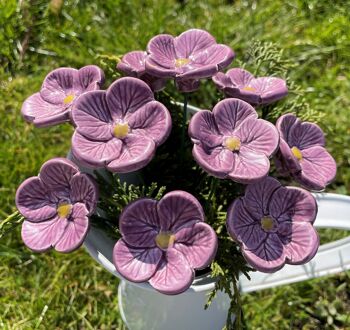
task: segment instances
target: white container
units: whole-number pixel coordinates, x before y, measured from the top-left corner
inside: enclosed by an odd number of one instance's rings
[[[84,243],[89,254],[106,269],[121,280],[118,291],[118,298],[121,315],[127,327],[131,330],[220,330],[225,325],[230,301],[227,294],[219,292],[209,308],[205,311],[204,306],[207,301],[207,294],[215,287],[215,280],[207,276],[197,278],[186,292],[173,296],[168,296],[157,292],[147,283],[132,283],[124,279],[116,270],[112,261],[112,253],[115,242],[102,231],[92,227]],[[349,237],[321,246],[316,255],[309,263],[298,266],[287,265],[278,272],[271,274],[256,272],[249,273],[251,277],[250,281],[241,275],[239,283],[241,292],[250,292],[336,273],[350,269],[350,235]],[[316,197],[318,206],[318,214],[314,225],[319,228],[330,228],[346,230],[350,230],[350,197],[336,194],[318,193]],[[135,178],[131,175],[121,175],[121,181],[131,182]],[[200,110],[194,107],[188,106],[188,115],[192,114]],[[83,171],[90,172],[90,170],[82,168]]]

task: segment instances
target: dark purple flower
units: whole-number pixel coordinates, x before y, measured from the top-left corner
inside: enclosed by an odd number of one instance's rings
[[[234,57],[234,53],[229,46],[221,44],[217,44],[215,38],[206,31],[197,29],[192,29],[182,33],[177,37],[165,34],[157,35],[150,40],[147,47],[148,55],[146,59],[146,69],[149,74],[162,78],[174,78],[179,89],[184,92],[190,92],[196,90],[199,84],[199,79],[212,77],[214,74],[228,66],[232,61]]]
[[[40,127],[52,126],[57,124],[70,121],[72,107],[79,96],[83,93],[88,91],[100,89],[104,81],[104,73],[99,67],[92,65],[88,65],[78,70],[71,68],[59,68],[49,73],[46,77],[42,85],[40,92],[34,94],[26,99],[23,104],[21,111],[23,116],[26,121],[34,123],[35,126]]]
[[[165,106],[155,100],[150,87],[144,82],[136,78],[126,77],[116,81],[105,91],[94,91],[86,93],[79,98],[74,107],[73,118],[76,128],[72,138],[72,151],[76,159],[84,165],[92,167],[105,167],[111,171],[121,173],[135,171],[147,165],[153,157],[157,147],[165,141],[171,130],[171,117]]]
[[[269,104],[281,99],[289,93],[284,79],[273,77],[261,77],[255,78],[252,74],[245,70],[240,68],[234,68],[229,70],[228,70],[226,74],[219,72],[212,78],[218,89],[222,90],[227,97],[233,97],[241,99],[251,104],[258,105],[265,104]]]
[[[119,227],[122,237],[114,246],[113,257],[114,263],[118,272],[127,279],[134,282],[142,282],[149,281],[150,285],[160,292],[167,294],[178,294],[189,288],[194,278],[194,269],[202,269],[208,266],[214,258],[217,250],[217,237],[215,232],[208,224],[204,223],[204,215],[203,210],[198,200],[188,193],[183,191],[172,191],[164,196],[159,202],[148,198],[142,198],[128,205],[123,211],[119,220]]]
[[[280,134],[280,148],[276,158],[276,164],[282,173],[292,175],[295,180],[307,189],[316,190],[323,190],[327,185],[333,181],[336,175],[336,163],[330,154],[326,151],[324,134],[318,125],[308,122],[301,122],[294,114],[287,114],[280,117],[276,124],[278,130]]]
[[[273,273],[283,267],[285,263],[299,265],[310,261],[316,253],[319,246],[319,238],[313,224],[317,214],[317,206],[315,198],[306,190],[293,187],[284,187],[274,178],[268,177],[255,184],[247,186],[244,197],[237,199],[230,205],[227,215],[227,229],[232,238],[241,245],[242,252],[248,263],[261,272]]]
[[[19,187],[16,194],[16,204],[19,211],[26,219],[23,223],[22,228],[22,238],[26,246],[37,252],[43,252],[53,248],[60,252],[70,252],[78,248],[83,242],[87,234],[89,227],[89,223],[88,216],[94,212],[98,197],[98,191],[93,179],[86,174],[80,173],[76,165],[64,158],[55,158],[44,163],[38,176],[29,178],[22,183]]]
[[[146,82],[150,86],[152,90],[156,92],[161,90],[165,87],[166,83],[165,79],[158,78],[147,73],[145,66],[145,60],[148,52],[140,51],[133,51],[124,55],[121,60],[117,65],[117,69],[130,76],[138,78]]]
[[[279,139],[277,130],[272,124],[264,120],[258,118],[257,113],[251,105],[239,99],[226,99],[217,103],[212,112],[205,110],[196,113],[191,120],[189,126],[189,134],[194,144],[193,151],[193,155],[198,164],[206,171],[210,174],[221,179],[228,178],[241,183],[252,183],[262,179],[268,174],[270,166],[269,158],[275,151],[278,147],[278,143]]]

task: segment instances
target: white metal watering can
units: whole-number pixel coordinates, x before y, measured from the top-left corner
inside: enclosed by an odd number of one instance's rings
[[[106,269],[121,280],[118,290],[118,300],[122,318],[129,330],[147,330],[151,329],[158,330],[220,330],[226,324],[227,312],[231,301],[226,293],[219,292],[208,309],[204,310],[204,306],[207,301],[207,294],[215,287],[215,280],[207,275],[196,278],[190,288],[184,293],[173,296],[167,296],[156,291],[147,283],[132,283],[124,279],[116,270],[112,261],[112,253],[115,242],[99,229],[91,228],[89,233],[85,240],[84,244],[90,255]],[[309,263],[302,265],[286,265],[280,270],[272,274],[257,272],[250,273],[251,281],[241,275],[239,282],[241,292],[250,292],[337,273],[350,269],[350,236],[321,246],[316,255]],[[318,214],[314,225],[318,228],[328,228],[346,230],[350,230],[350,197],[342,195],[325,193],[314,194],[318,205]],[[120,175],[122,181],[131,182],[132,174]],[[201,110],[188,105],[188,115]],[[91,172],[91,170],[81,167],[82,171]],[[73,157],[69,154],[68,159]]]

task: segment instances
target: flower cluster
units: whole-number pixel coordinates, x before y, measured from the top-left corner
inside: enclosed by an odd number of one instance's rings
[[[59,158],[50,160],[43,165],[38,176],[27,179],[18,188],[16,198],[17,209],[25,218],[22,228],[22,239],[30,249],[40,252],[53,248],[62,252],[71,252],[82,244],[89,230],[89,218],[94,212],[98,199],[97,187],[93,179],[81,172],[78,167],[102,168],[118,173],[137,171],[148,165],[156,154],[156,149],[167,140],[173,127],[169,110],[155,98],[153,92],[163,90],[168,79],[174,79],[178,90],[185,93],[195,91],[201,79],[212,78],[218,89],[223,91],[228,98],[218,102],[212,110],[199,110],[190,120],[188,133],[193,143],[192,155],[198,165],[198,171],[204,170],[218,181],[227,179],[246,185],[244,196],[232,201],[228,207],[226,223],[228,233],[239,245],[247,263],[262,272],[275,272],[287,264],[300,264],[310,261],[317,251],[320,241],[313,225],[317,212],[317,204],[310,192],[298,187],[283,187],[276,179],[269,177],[271,157],[275,156],[276,164],[282,174],[288,175],[305,188],[311,190],[323,190],[336,176],[336,162],[326,150],[324,134],[316,124],[301,121],[293,114],[286,114],[278,119],[276,125],[260,117],[254,106],[260,107],[282,99],[288,92],[285,80],[274,77],[256,77],[241,68],[232,68],[225,73],[220,72],[232,62],[234,53],[229,46],[218,44],[207,31],[192,29],[174,37],[163,33],[149,40],[146,51],[133,51],[123,56],[116,68],[129,76],[118,79],[105,90],[99,90],[104,79],[102,70],[92,65],[79,69],[61,68],[53,71],[45,79],[40,91],[23,102],[22,113],[25,119],[40,127],[70,121],[75,129],[72,139],[72,153],[78,164]],[[205,220],[203,208],[194,195],[184,191],[170,191],[160,200],[141,198],[133,201],[124,208],[119,218],[118,226],[121,238],[116,242],[113,253],[113,261],[118,273],[132,282],[148,282],[155,289],[166,294],[179,294],[189,288],[197,270],[209,267],[221,245],[217,236],[223,229],[214,230]]]

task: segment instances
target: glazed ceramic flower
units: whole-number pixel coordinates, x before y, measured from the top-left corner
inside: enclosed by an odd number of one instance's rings
[[[279,139],[278,133],[273,124],[258,118],[257,113],[251,105],[239,99],[226,99],[217,103],[212,112],[205,110],[196,113],[192,118],[189,125],[189,134],[194,144],[193,149],[193,155],[198,164],[206,171],[210,174],[221,179],[228,178],[241,183],[252,183],[262,179],[268,174],[270,166],[269,157],[277,150]]]
[[[165,87],[166,83],[165,79],[158,78],[147,73],[145,66],[145,60],[148,52],[140,51],[133,51],[124,55],[121,60],[117,65],[117,69],[130,76],[138,78],[146,82],[150,86],[153,91],[160,91]]]
[[[126,77],[116,81],[105,91],[94,91],[86,93],[79,98],[74,107],[73,118],[76,128],[72,138],[72,152],[76,159],[84,165],[92,167],[105,167],[111,171],[121,173],[135,171],[147,165],[153,157],[157,147],[165,141],[171,131],[171,117],[165,106],[155,100],[150,87],[144,82],[136,78]]]
[[[55,158],[44,163],[38,176],[29,178],[22,183],[19,187],[16,194],[16,204],[19,211],[25,218],[22,227],[22,238],[25,245],[34,251],[39,252],[43,252],[53,248],[60,252],[70,252],[78,248],[83,242],[87,234],[89,227],[89,221],[88,216],[94,212],[98,197],[98,191],[93,179],[86,174],[80,173],[76,165],[64,158]]]
[[[319,246],[319,237],[313,225],[317,212],[317,205],[315,199],[308,191],[293,187],[284,187],[274,178],[268,177],[255,184],[247,186],[244,197],[237,199],[230,205],[227,215],[227,229],[232,238],[241,245],[242,252],[248,263],[261,272],[273,273],[283,267],[285,263],[299,265],[310,261],[316,253]]]
[[[35,126],[40,127],[52,126],[57,124],[70,121],[72,107],[79,96],[87,91],[96,90],[100,88],[104,81],[104,76],[103,72],[99,67],[92,65],[88,65],[78,70],[71,68],[59,68],[49,73],[46,77],[42,85],[40,92],[34,94],[26,99],[22,106],[21,113],[26,121],[34,123]]]
[[[146,59],[146,69],[149,74],[162,78],[174,78],[179,89],[184,92],[190,92],[197,89],[199,84],[199,79],[212,77],[214,74],[228,66],[232,61],[234,57],[234,53],[229,46],[221,44],[217,44],[213,36],[204,30],[192,29],[182,33],[177,37],[165,34],[158,35],[152,38],[148,44],[147,49],[148,55]]]
[[[202,269],[208,266],[215,256],[217,248],[217,236],[213,229],[205,223],[203,210],[199,202],[189,193],[182,191],[172,191],[164,196],[159,202],[155,200],[147,198],[140,199],[128,205],[123,211],[119,220],[119,227],[122,237],[115,245],[113,253],[113,258],[117,271],[127,279],[133,282],[143,282],[148,281],[153,288],[165,294],[178,294],[189,288],[194,278],[194,269]]]
[[[226,74],[219,72],[212,78],[218,89],[222,90],[226,95],[228,97],[233,97],[241,99],[251,104],[258,105],[265,104],[269,104],[281,99],[289,93],[284,79],[273,77],[261,77],[255,78],[252,74],[245,70],[240,68],[234,68],[229,70],[228,70]]]
[[[276,164],[282,173],[292,175],[295,180],[307,189],[316,190],[323,190],[327,185],[333,181],[336,175],[336,163],[330,154],[326,151],[324,134],[318,125],[308,122],[301,122],[294,114],[287,114],[280,117],[276,124],[278,130],[280,134],[280,148],[276,158]]]

